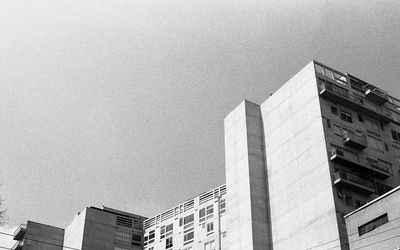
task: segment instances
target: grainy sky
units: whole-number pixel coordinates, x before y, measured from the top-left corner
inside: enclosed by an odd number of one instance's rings
[[[151,216],[202,192],[224,183],[224,148],[223,117],[244,99],[260,103],[311,60],[315,59],[342,71],[347,71],[400,97],[400,1],[392,0],[361,1],[351,0],[258,1],[228,0],[140,0],[12,1],[0,0],[0,184],[10,226],[31,220],[63,227],[71,221],[75,213],[87,206],[99,206],[103,205]]]

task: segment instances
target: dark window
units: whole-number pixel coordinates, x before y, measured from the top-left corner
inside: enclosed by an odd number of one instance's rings
[[[364,122],[364,120],[361,114],[358,114],[358,119],[360,122]]]
[[[330,128],[331,128],[331,124],[330,119],[327,119],[327,127]]]
[[[400,133],[394,130],[391,130],[392,134],[392,138],[396,141],[400,142]]]
[[[386,214],[382,215],[367,223],[363,225],[358,228],[359,236],[360,236],[371,231],[380,226],[387,223],[388,221],[388,217],[387,212]]]
[[[170,238],[166,238],[166,249],[172,248],[173,246],[173,237],[168,237]]]
[[[331,107],[331,113],[335,115],[338,115],[338,109],[336,107],[332,106]]]
[[[142,238],[141,235],[135,234],[133,234],[132,237],[132,241],[134,241],[141,242]]]
[[[352,120],[352,115],[349,113],[341,110],[340,113],[340,118],[345,121],[350,123],[354,122]]]

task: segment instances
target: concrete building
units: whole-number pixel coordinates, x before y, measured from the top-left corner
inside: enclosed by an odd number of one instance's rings
[[[143,223],[145,217],[114,209],[102,206],[104,208],[88,207],[81,212],[76,214],[72,222],[65,229],[64,244],[65,250],[71,249],[72,248],[82,250],[138,250],[143,249]]]
[[[396,249],[400,249],[400,187],[398,187],[366,204],[345,216],[350,249],[374,249],[378,250],[387,249],[393,250]]]
[[[225,221],[226,209],[225,205],[226,185],[221,186],[190,199],[164,212],[144,221],[144,227],[145,231],[144,238],[144,249],[149,250],[182,249],[180,250],[198,249],[205,250],[228,249],[226,242],[226,223]]]
[[[63,250],[63,243],[64,229],[59,228],[31,221],[28,221],[26,225],[24,224],[20,225],[16,230],[14,234],[14,238],[17,242],[15,244],[12,249],[15,250]]]
[[[264,102],[260,105],[244,101],[225,118],[225,150],[227,197],[227,232],[229,249],[273,249],[315,249],[349,249],[344,215],[360,207],[399,184],[400,140],[400,101],[377,87],[349,74],[342,73],[313,60]]]

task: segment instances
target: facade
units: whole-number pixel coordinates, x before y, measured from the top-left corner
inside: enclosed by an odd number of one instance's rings
[[[400,186],[370,202],[345,216],[346,223],[349,241],[350,249],[392,249],[390,250],[400,249]]]
[[[144,227],[145,231],[144,238],[144,250],[161,250],[170,249],[193,250],[200,249],[205,250],[228,249],[226,242],[226,209],[225,205],[226,187],[227,186],[223,185],[186,201],[164,212],[144,221]]]
[[[31,221],[28,221],[26,225],[23,224],[18,227],[14,234],[14,238],[17,242],[15,244],[12,249],[15,250],[63,250],[63,243],[64,229],[59,228]]]
[[[102,206],[104,208],[88,207],[76,215],[70,225],[65,228],[64,245],[65,250],[72,248],[82,250],[138,250],[143,249],[143,223],[145,217],[114,209]]]
[[[400,101],[384,91],[349,74],[345,74],[314,61],[312,61],[264,102],[260,105],[244,101],[225,118],[225,146],[226,178],[228,194],[227,203],[228,242],[230,249],[271,249],[272,244],[274,249],[349,249],[344,215],[350,212],[399,185],[400,141]]]

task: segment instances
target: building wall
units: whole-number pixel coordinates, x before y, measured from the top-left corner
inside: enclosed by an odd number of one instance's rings
[[[32,250],[62,250],[64,231],[63,229],[47,225],[31,221],[28,221],[24,238],[24,245],[23,249]]]
[[[229,249],[271,249],[271,243],[269,221],[269,214],[266,171],[264,152],[263,136],[260,106],[254,103],[248,101],[244,101],[226,117],[224,122],[225,132],[225,158],[227,190],[227,203],[228,209],[227,220],[228,228],[227,233]]]
[[[84,234],[84,230],[86,214],[86,209],[83,210],[83,211],[75,215],[71,223],[65,228],[64,245],[66,247],[81,249],[82,247],[83,238]],[[64,250],[68,250],[68,248],[64,248]]]
[[[346,224],[349,236],[350,249],[392,249],[390,250],[400,249],[400,186],[387,194],[375,200],[353,212],[345,216]],[[365,233],[360,236],[358,229],[359,227],[364,225],[378,217],[385,214],[388,214],[388,222]]]
[[[160,250],[171,249],[194,250],[199,249],[210,250],[219,249],[219,243],[221,240],[221,249],[228,249],[226,244],[226,209],[225,204],[226,188],[223,184],[222,186],[204,193],[191,199],[145,221],[144,224],[145,231],[144,238],[144,246],[146,250]],[[191,220],[184,219],[193,216]]]
[[[265,140],[265,151],[267,162],[272,234],[273,245],[274,249],[317,249],[340,248],[339,235],[328,160],[319,98],[313,62],[311,62],[266,100],[261,106],[261,110],[264,128]]]
[[[66,246],[84,250],[135,250],[142,249],[143,241],[143,223],[144,217],[113,209],[104,207],[102,209],[93,207],[88,207],[82,212],[75,216],[73,221],[66,229],[64,245]],[[133,237],[136,236],[138,240],[134,242]]]

